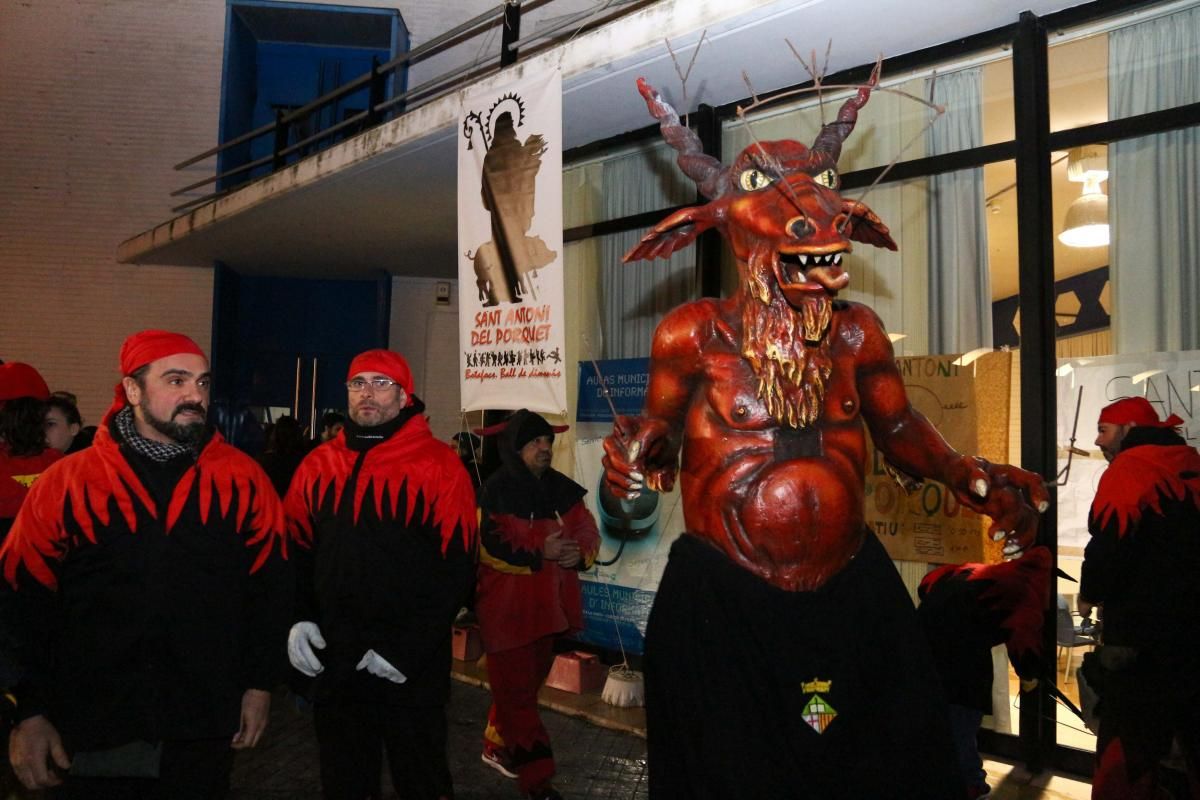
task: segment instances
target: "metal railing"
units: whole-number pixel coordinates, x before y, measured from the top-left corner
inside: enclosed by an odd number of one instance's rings
[[[515,62],[522,49],[553,45],[567,30],[572,37],[581,32],[608,23],[649,4],[654,0],[598,0],[592,8],[564,16],[524,39],[520,38],[521,0],[505,0],[497,6],[384,63],[373,57],[371,70],[297,108],[277,111],[274,121],[227,140],[173,166],[178,171],[235,148],[269,136],[272,144],[270,154],[234,166],[170,192],[173,197],[269,166],[271,174],[287,166],[293,156],[305,156],[339,141],[338,135],[349,131],[357,133],[374,127]],[[497,25],[501,26],[501,45],[498,57],[483,61],[477,58],[408,90],[388,95],[389,82],[407,66],[447,50],[468,38],[478,36]],[[366,109],[333,124],[318,129],[296,141],[290,141],[293,132],[322,111],[366,87],[369,99]],[[227,194],[253,179],[249,174],[245,179],[172,207],[176,214]],[[547,4],[553,0],[535,0],[527,4],[526,11]]]

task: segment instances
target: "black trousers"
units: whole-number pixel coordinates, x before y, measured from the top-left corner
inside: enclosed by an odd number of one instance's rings
[[[444,706],[422,707],[401,707],[384,703],[341,700],[318,703],[314,708],[314,720],[319,748],[322,789],[326,800],[376,800],[382,797],[381,781],[382,757],[385,750],[394,789],[401,800],[453,800],[453,787],[446,754],[447,728]]]
[[[230,737],[215,739],[164,742],[158,778],[104,778],[68,776],[63,785],[49,793],[56,800],[221,800],[228,796],[234,752],[230,746]]]

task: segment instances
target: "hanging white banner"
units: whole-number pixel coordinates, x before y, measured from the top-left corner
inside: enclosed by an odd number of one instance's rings
[[[561,72],[553,69],[505,86],[463,98],[458,153],[458,202],[460,377],[463,410],[524,408],[555,414],[566,414],[562,217]]]

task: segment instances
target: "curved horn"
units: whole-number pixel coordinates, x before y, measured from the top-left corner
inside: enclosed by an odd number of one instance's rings
[[[724,174],[724,167],[718,159],[704,153],[699,139],[691,129],[681,124],[677,113],[672,106],[665,102],[657,91],[642,78],[637,78],[637,87],[645,100],[652,116],[660,122],[660,129],[666,142],[678,152],[677,162],[683,173],[693,180],[702,194],[711,199],[720,194],[722,188],[721,179]]]
[[[812,149],[813,154],[823,153],[829,156],[834,166],[838,161],[843,142],[853,130],[857,121],[858,112],[867,102],[873,89],[879,84],[880,65],[877,63],[867,84],[860,87],[856,94],[847,99],[839,111],[836,120],[824,125],[813,144]]]

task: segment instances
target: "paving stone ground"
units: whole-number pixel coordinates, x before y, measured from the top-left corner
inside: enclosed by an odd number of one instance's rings
[[[632,735],[599,727],[543,708],[541,713],[550,735],[559,771],[554,783],[567,800],[647,800],[645,740]],[[321,800],[316,742],[310,714],[297,710],[284,696],[277,695],[273,704],[271,726],[263,743],[254,751],[239,756],[234,768],[232,800]],[[449,726],[449,755],[457,800],[521,800],[515,784],[480,762],[481,736],[491,696],[486,690],[455,682],[447,714]],[[391,787],[385,771],[384,786]]]

